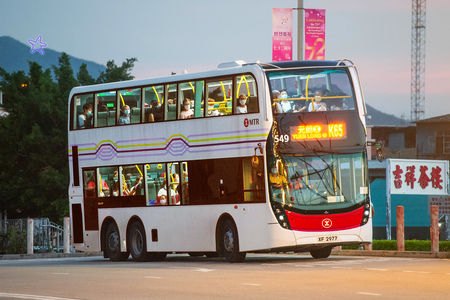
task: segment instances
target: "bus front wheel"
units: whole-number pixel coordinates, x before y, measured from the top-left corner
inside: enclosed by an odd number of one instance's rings
[[[318,259],[323,258],[327,258],[330,256],[332,249],[332,247],[327,247],[323,248],[315,250],[311,250],[310,253],[313,258]]]
[[[111,261],[123,261],[127,260],[129,256],[129,252],[121,252],[120,245],[120,237],[118,229],[115,223],[110,223],[107,228],[105,238],[105,251],[107,251],[108,257],[109,257]]]
[[[237,230],[234,224],[231,220],[226,220],[222,226],[221,239],[221,245],[222,251],[227,261],[231,263],[242,262],[245,260],[246,254],[245,252],[239,252],[239,246],[238,235]]]
[[[146,238],[145,231],[143,225],[139,222],[133,222],[129,230],[128,234],[129,240],[128,244],[129,246],[130,252],[134,260],[140,262],[145,261],[147,253]]]

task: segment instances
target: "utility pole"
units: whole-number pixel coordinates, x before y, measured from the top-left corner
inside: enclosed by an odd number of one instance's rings
[[[411,121],[417,121],[424,118],[425,111],[425,37],[426,29],[425,24],[426,18],[426,0],[412,0],[412,25],[411,29],[412,33],[411,38]]]
[[[303,0],[298,0],[298,9],[297,7],[298,15],[298,44],[297,51],[298,49],[297,56],[297,60],[303,60],[303,52],[304,54],[303,45],[303,32],[304,34],[303,21],[304,15]]]

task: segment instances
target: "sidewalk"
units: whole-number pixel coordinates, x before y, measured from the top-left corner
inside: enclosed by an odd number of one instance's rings
[[[78,257],[103,256],[103,253],[37,253],[35,254],[0,254],[0,260],[8,260],[27,259],[31,259],[52,258],[61,258]]]
[[[450,252],[441,252],[419,251],[398,251],[376,250],[332,250],[331,256],[332,255],[355,256],[367,256],[390,257],[396,257],[419,258],[439,258],[441,259],[446,258],[450,258]]]

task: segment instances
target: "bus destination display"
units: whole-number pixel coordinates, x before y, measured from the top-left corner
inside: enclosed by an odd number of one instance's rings
[[[336,138],[340,139],[342,138],[346,138],[346,128],[344,123],[334,123],[326,125],[322,124],[302,125],[295,127],[291,127],[291,132],[295,132],[292,135],[292,139],[295,140],[323,139],[330,138]]]

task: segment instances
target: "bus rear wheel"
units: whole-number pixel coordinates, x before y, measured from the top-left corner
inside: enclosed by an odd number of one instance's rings
[[[310,253],[313,258],[318,259],[323,258],[327,258],[330,256],[332,249],[332,247],[327,247],[323,248],[315,250],[311,250]]]
[[[235,263],[244,261],[247,254],[243,252],[239,252],[239,246],[238,235],[237,230],[234,224],[231,220],[226,220],[223,224],[221,234],[221,244],[222,252],[229,263]]]
[[[105,236],[105,250],[107,253],[111,261],[125,261],[129,258],[129,253],[127,252],[121,252],[120,245],[120,237],[118,229],[115,223],[110,223],[107,228]]]
[[[143,226],[140,222],[133,222],[130,227],[128,234],[129,241],[128,242],[130,252],[134,260],[138,262],[141,262],[146,260],[147,251],[146,240],[145,230]]]

